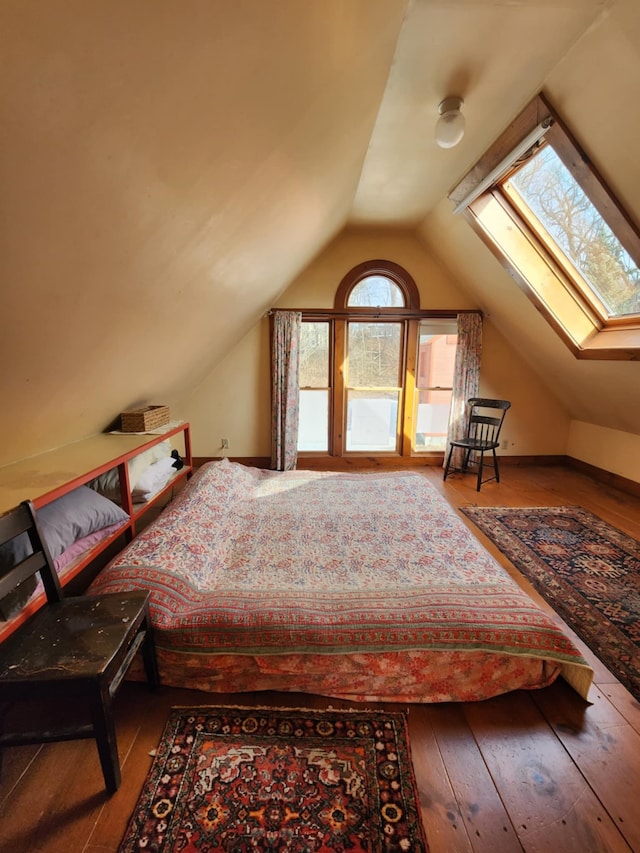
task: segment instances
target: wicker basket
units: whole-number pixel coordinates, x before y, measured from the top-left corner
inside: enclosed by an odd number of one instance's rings
[[[146,432],[165,425],[169,423],[169,406],[161,405],[148,406],[120,413],[122,432]]]

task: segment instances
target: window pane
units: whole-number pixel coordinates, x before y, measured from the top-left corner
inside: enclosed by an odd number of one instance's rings
[[[400,392],[401,333],[403,324],[376,322],[365,323],[353,322],[348,325],[347,421],[346,432],[346,451],[397,451],[397,440],[398,404]]]
[[[400,362],[401,324],[376,322],[366,323],[355,322],[348,325],[348,374],[347,385],[351,388],[359,387],[372,388],[395,388],[399,387]]]
[[[416,399],[414,448],[419,451],[441,450],[445,448],[451,398],[457,342],[457,334],[433,334],[433,320],[428,329],[422,324],[419,335],[416,377]]]
[[[397,428],[399,391],[371,391],[349,390],[347,394],[347,416],[346,447],[347,451],[397,451]]]
[[[329,370],[329,322],[309,322],[305,321],[301,325],[299,376],[300,391],[299,410],[298,451],[328,452],[329,447],[329,399],[330,393]]]
[[[300,390],[299,417],[298,451],[328,451],[329,401],[329,390]]]
[[[612,318],[640,312],[640,270],[552,147],[547,145],[511,177],[504,185],[507,190],[515,190],[564,255],[573,265]]]
[[[302,322],[301,328],[299,375],[299,383],[301,388],[326,388],[329,384],[329,324],[325,322]]]
[[[351,291],[349,295],[347,305],[353,307],[405,307],[405,301],[403,292],[397,284],[387,277],[378,275],[371,275],[361,280]]]

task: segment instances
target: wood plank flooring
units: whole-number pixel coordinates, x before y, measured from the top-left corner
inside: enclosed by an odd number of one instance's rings
[[[409,712],[411,746],[424,823],[431,853],[509,853],[513,851],[579,853],[640,851],[640,815],[636,806],[640,789],[640,706],[578,638],[574,638],[597,673],[588,706],[562,680],[542,691],[520,691],[479,703],[411,706]],[[115,796],[106,796],[93,740],[5,750],[0,781],[0,852],[5,853],[110,853],[117,848],[151,762],[150,752],[157,744],[170,706],[184,703],[340,707],[348,703],[302,694],[209,694],[163,687],[153,695],[142,684],[126,683],[122,689],[116,707],[123,782]],[[473,476],[454,475],[442,484],[440,469],[425,469],[425,475],[455,508],[465,504],[521,506],[579,504],[633,536],[640,539],[640,501],[566,467],[504,466],[501,484],[486,484],[477,494]],[[490,542],[473,530],[489,550],[538,602],[550,608]]]

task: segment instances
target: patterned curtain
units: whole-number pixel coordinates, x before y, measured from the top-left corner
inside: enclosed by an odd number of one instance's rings
[[[443,466],[446,462],[450,441],[463,437],[466,433],[467,402],[469,398],[478,396],[480,367],[482,350],[482,315],[474,313],[464,313],[457,316],[458,338],[454,369],[453,387],[448,427],[447,442]],[[454,447],[451,463],[454,467],[461,467],[464,450]]]
[[[289,311],[275,311],[272,315],[272,437],[271,469],[285,471],[294,469],[296,465],[299,413],[299,355],[301,320],[301,313]]]

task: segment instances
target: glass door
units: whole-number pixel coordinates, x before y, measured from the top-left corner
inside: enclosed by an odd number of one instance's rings
[[[309,452],[327,452],[329,448],[329,423],[330,401],[329,369],[330,363],[329,353],[330,327],[328,322],[302,322],[301,329],[299,375],[300,384],[298,450]]]
[[[457,342],[457,322],[449,320],[431,320],[422,322],[419,328],[416,375],[416,392],[414,396],[414,426],[413,445],[416,452],[445,450],[451,400]]]
[[[345,386],[346,405],[345,448],[347,452],[398,452],[400,406],[402,391],[402,337],[403,324],[399,322],[374,322],[348,322]]]

